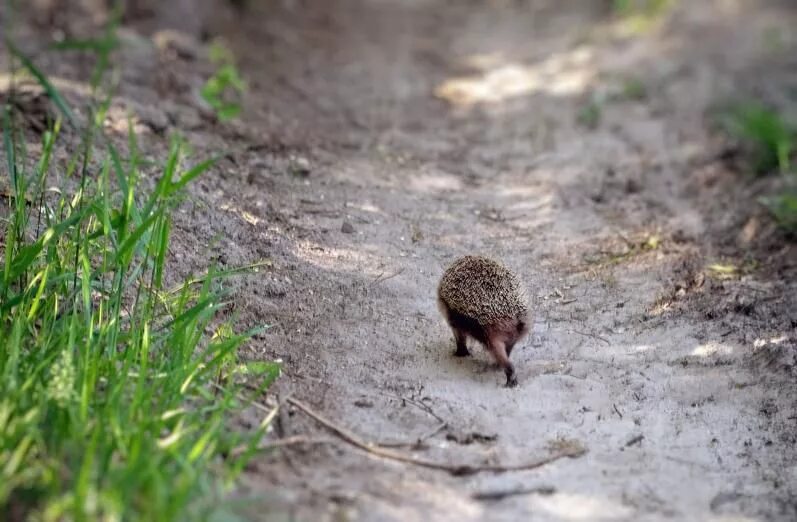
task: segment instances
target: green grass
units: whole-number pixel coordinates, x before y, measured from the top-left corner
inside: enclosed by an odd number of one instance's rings
[[[797,128],[791,123],[786,121],[779,112],[755,101],[735,104],[722,112],[719,119],[725,130],[729,135],[738,141],[746,154],[751,171],[757,175],[779,174],[783,177],[784,187],[781,192],[762,199],[761,202],[768,208],[779,225],[785,230],[791,233],[797,233],[797,175],[792,160],[797,150]]]
[[[781,173],[787,173],[790,169],[790,160],[795,150],[795,144],[797,140],[797,133],[794,128],[781,117],[779,113],[757,102],[747,102],[734,105],[722,115],[721,120],[727,132],[741,143],[748,151],[754,172],[758,174],[765,174],[777,170]]]
[[[170,286],[167,261],[172,227],[171,215],[189,182],[210,168],[212,160],[185,167],[184,141],[174,136],[154,187],[149,189],[140,171],[143,160],[132,129],[124,156],[101,131],[110,96],[103,88],[111,46],[97,46],[97,66],[91,80],[95,98],[83,122],[32,61],[13,48],[17,60],[54,101],[71,132],[79,130],[81,145],[69,157],[64,179],[76,179],[75,183],[52,192],[54,156],[67,150],[60,119],[42,135],[40,154],[33,158],[11,103],[3,107],[2,166],[7,170],[10,195],[2,202],[0,306],[0,516],[28,517],[32,520],[197,520],[220,512],[225,497],[267,430],[272,414],[250,432],[233,429],[235,414],[249,404],[245,391],[256,397],[280,374],[278,365],[267,362],[240,364],[235,351],[258,330],[235,334],[231,320],[221,318],[230,298],[223,283],[239,270],[207,273]]]
[[[582,104],[576,115],[576,122],[580,125],[588,129],[593,130],[599,126],[601,121],[603,112],[602,107],[602,102],[595,96],[591,96],[588,101]]]
[[[246,85],[235,64],[234,58],[230,50],[219,42],[214,42],[210,49],[210,60],[219,67],[206,82],[201,91],[202,98],[213,108],[219,120],[224,121],[232,119],[238,116],[242,109],[240,99],[246,90]]]
[[[646,99],[648,95],[647,89],[644,83],[639,78],[625,78],[622,83],[621,99],[640,101]]]
[[[794,235],[797,235],[797,188],[793,185],[783,190],[781,193],[762,199],[762,203],[767,206],[776,221],[782,229]]]
[[[633,34],[641,34],[649,31],[665,18],[675,5],[676,0],[613,0],[611,9],[614,15],[619,18],[627,31]]]
[[[612,5],[612,10],[616,15],[625,17],[636,16],[657,17],[662,15],[673,5],[673,0],[613,0]]]

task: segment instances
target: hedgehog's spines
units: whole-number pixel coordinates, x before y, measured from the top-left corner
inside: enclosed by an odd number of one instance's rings
[[[517,276],[499,262],[485,256],[467,255],[455,260],[445,272],[438,287],[438,297],[449,307],[465,316],[472,318],[484,327],[503,320],[514,319],[519,321],[519,330],[525,322],[528,312],[527,294]]]

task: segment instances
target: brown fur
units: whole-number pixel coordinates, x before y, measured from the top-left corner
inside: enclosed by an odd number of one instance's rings
[[[479,256],[466,256],[457,260],[446,270],[438,289],[438,303],[441,311],[452,329],[456,343],[455,356],[466,356],[470,354],[466,345],[466,337],[471,337],[486,347],[505,372],[508,387],[517,386],[515,369],[509,358],[514,345],[528,333],[528,308],[526,294],[516,276],[497,261]]]

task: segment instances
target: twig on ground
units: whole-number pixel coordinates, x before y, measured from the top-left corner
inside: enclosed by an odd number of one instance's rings
[[[683,459],[679,457],[669,456],[664,456],[665,459],[682,464],[687,466],[696,467],[709,472],[718,473],[719,469],[710,465],[699,462],[693,460]]]
[[[637,246],[621,232],[617,230],[615,231],[617,235],[626,245],[629,249],[635,249]]]
[[[301,210],[304,214],[308,214],[328,216],[336,217],[340,215],[342,212],[330,209],[311,209],[305,208]]]
[[[385,448],[409,448],[415,450],[427,449],[429,447],[425,445],[426,441],[448,427],[447,423],[443,422],[435,428],[427,433],[422,435],[412,442],[401,442],[379,443],[378,446]]]
[[[562,451],[534,461],[513,465],[450,465],[401,453],[378,447],[373,443],[364,441],[347,429],[327,419],[299,400],[291,397],[286,400],[307,415],[323,425],[349,444],[372,455],[382,458],[448,472],[454,475],[467,475],[482,472],[493,472],[498,473],[510,471],[535,469],[565,457],[572,458],[580,457],[586,453],[586,448],[580,445],[575,445]]]
[[[328,437],[322,438],[312,438],[302,435],[296,435],[282,438],[267,442],[263,442],[256,447],[254,451],[264,451],[292,445],[305,444],[322,444],[334,442],[334,439]],[[236,457],[247,451],[249,449],[244,445],[235,448],[230,451],[230,456]]]
[[[369,286],[374,286],[395,277],[399,275],[406,270],[402,268],[392,274],[382,277],[384,273],[381,273],[371,282]]]
[[[418,443],[421,443],[433,437],[448,427],[448,423],[443,421],[435,428],[427,433],[418,438]]]
[[[264,412],[269,416],[274,416],[279,412],[280,406],[279,404],[271,408],[265,405],[243,395],[239,393],[236,393],[236,397],[240,400],[243,401]],[[211,382],[211,385],[220,391],[224,391],[226,389],[215,382]]]
[[[420,401],[410,398],[384,392],[376,392],[381,395],[401,400],[413,405],[432,416],[437,420],[442,423],[447,424],[445,420],[433,411],[433,409],[429,406]]]
[[[573,330],[574,333],[584,336],[593,338],[604,342],[608,345],[612,344],[609,340],[599,335],[587,332],[583,332],[578,330]]]
[[[0,189],[0,197],[8,198],[9,200],[17,198],[16,194],[12,193],[12,191],[8,189]],[[31,205],[35,203],[27,194],[24,196],[26,204]]]
[[[630,440],[626,442],[625,447],[629,447],[639,443],[644,439],[644,435],[640,434],[631,438]]]
[[[613,404],[613,408],[614,410],[620,418],[621,419],[624,417],[617,407],[616,404]]]
[[[395,449],[398,448],[407,448],[413,450],[423,450],[428,449],[428,446],[423,443],[419,441],[414,441],[412,442],[384,442],[376,444],[378,447]]]
[[[278,413],[277,421],[276,425],[277,431],[280,437],[284,438],[289,436],[290,429],[288,419],[288,413],[287,408],[284,408],[285,401],[287,397],[290,397],[290,394],[285,395],[279,394],[278,397],[278,403],[280,406]]]
[[[534,494],[548,496],[556,493],[556,489],[552,486],[538,486],[540,487],[528,488],[518,488],[506,490],[478,492],[474,493],[470,496],[475,500],[484,501],[498,501],[511,496]]]

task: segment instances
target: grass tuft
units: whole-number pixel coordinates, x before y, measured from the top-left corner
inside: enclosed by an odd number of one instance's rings
[[[676,3],[676,0],[613,0],[611,8],[614,15],[619,18],[626,32],[632,34],[639,34],[648,32],[665,19],[667,14],[671,11]]]
[[[724,127],[729,134],[741,142],[750,154],[753,169],[756,174],[765,174],[776,170],[784,174],[790,170],[790,159],[795,149],[795,143],[797,139],[797,132],[781,117],[779,113],[757,102],[747,102],[735,105],[725,112],[721,118]]]
[[[242,109],[240,99],[246,90],[246,84],[238,70],[231,51],[220,42],[214,42],[210,49],[210,60],[216,64],[218,68],[201,89],[201,96],[214,110],[219,120],[224,121],[233,119],[239,115]]]
[[[797,188],[791,187],[785,190],[781,193],[768,197],[762,199],[762,203],[769,209],[778,225],[787,232],[797,236]]]
[[[0,269],[0,512],[15,518],[47,521],[66,520],[194,520],[210,516],[239,475],[268,428],[272,413],[250,433],[231,428],[234,414],[250,404],[245,392],[252,388],[259,394],[279,376],[279,365],[270,362],[240,363],[235,352],[261,328],[235,334],[231,321],[220,317],[230,298],[223,282],[243,270],[207,273],[167,287],[172,213],[188,183],[212,167],[212,159],[188,167],[182,140],[175,136],[155,187],[147,191],[138,168],[144,163],[131,128],[128,156],[123,156],[102,133],[102,120],[111,96],[102,95],[82,130],[82,143],[65,163],[79,175],[78,186],[47,191],[55,165],[52,160],[56,152],[66,154],[66,146],[60,147],[61,121],[56,122],[42,136],[40,158],[30,158],[12,102],[4,106],[2,148],[10,186],[6,200],[0,205],[2,258]],[[76,131],[79,125],[71,108],[41,70],[16,47],[8,46],[16,60],[34,76]],[[96,52],[98,65],[91,83],[98,90],[116,40],[109,32],[104,43],[84,42],[77,47]]]
[[[759,201],[766,206],[779,226],[788,233],[797,234],[797,173],[794,169],[792,160],[797,150],[797,128],[793,123],[789,122],[777,111],[755,101],[736,104],[720,114],[720,121],[727,133],[738,141],[746,155],[753,173],[757,175],[778,174],[782,177],[782,189],[777,193],[763,198]]]
[[[602,105],[602,100],[593,95],[584,103],[580,107],[576,115],[576,122],[580,125],[588,129],[593,130],[599,127],[602,117],[603,112]]]

